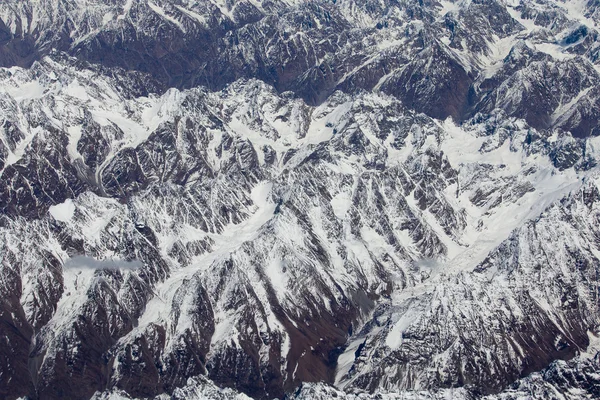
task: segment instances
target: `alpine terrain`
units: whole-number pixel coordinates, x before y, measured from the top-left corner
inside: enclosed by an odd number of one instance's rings
[[[8,400],[237,399],[341,400],[394,399],[600,399],[600,0],[0,0],[0,398]]]

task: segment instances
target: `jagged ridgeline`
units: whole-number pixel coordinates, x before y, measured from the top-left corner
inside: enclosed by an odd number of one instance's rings
[[[600,397],[600,175],[600,3],[595,0],[244,0],[1,0],[0,9],[0,399],[18,399],[349,399],[575,399]]]

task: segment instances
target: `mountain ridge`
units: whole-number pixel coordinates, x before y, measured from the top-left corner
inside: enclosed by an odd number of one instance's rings
[[[530,1],[355,1],[265,2],[118,1],[108,2],[51,0],[0,4],[3,66],[0,70],[0,247],[0,336],[5,342],[0,354],[0,396],[6,398],[244,398],[413,397],[513,398],[523,394],[540,397],[558,391],[595,396],[597,363],[599,242],[598,115],[597,3],[592,2]]]

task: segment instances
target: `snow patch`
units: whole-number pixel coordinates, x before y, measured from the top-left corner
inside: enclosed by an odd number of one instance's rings
[[[158,15],[169,22],[176,26],[184,33],[186,33],[186,31],[183,25],[178,20],[171,16],[167,15],[167,14],[163,8],[157,5],[150,1],[147,2],[148,6]]]
[[[208,26],[207,18],[204,16],[178,5],[174,6],[181,12],[185,14],[200,24],[205,27],[209,27]]]
[[[41,98],[44,94],[46,87],[37,80],[33,80],[29,82],[22,83],[16,87],[9,84],[0,85],[0,93],[3,92],[7,93],[17,101],[21,101],[28,100],[37,99]]]
[[[443,1],[439,1],[441,8],[439,12],[442,17],[450,13],[458,12],[460,10],[461,0],[455,1],[441,0]]]
[[[352,200],[350,194],[345,192],[340,192],[333,197],[331,201],[331,205],[333,209],[333,211],[337,218],[344,219],[348,211],[352,205]]]
[[[82,136],[82,125],[76,126],[71,126],[66,129],[69,134],[69,139],[67,149],[68,154],[71,161],[82,158],[81,155],[77,149],[77,145]]]
[[[72,199],[66,199],[63,203],[49,207],[49,212],[55,220],[63,222],[69,222],[73,217],[76,207]]]
[[[388,332],[385,343],[389,348],[394,350],[399,349],[403,341],[403,332],[412,324],[418,319],[420,315],[420,311],[415,309],[409,308],[405,313],[401,315],[397,321],[394,324],[391,330]]]

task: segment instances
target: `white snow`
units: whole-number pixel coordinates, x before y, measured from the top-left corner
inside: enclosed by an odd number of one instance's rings
[[[195,12],[178,5],[174,6],[181,12],[187,15],[194,20],[202,25],[206,27],[208,27],[208,23],[206,17]]]
[[[534,21],[530,19],[526,19],[521,17],[521,13],[513,6],[508,5],[507,10],[513,19],[520,23],[525,29],[527,33],[531,32],[536,29],[539,28],[535,23]]]
[[[518,34],[501,39],[494,35],[494,42],[488,42],[488,47],[491,53],[479,60],[482,64],[483,75],[486,79],[494,76],[496,72],[498,72],[503,65],[504,60],[518,40]]]
[[[102,20],[102,24],[105,25],[107,24],[114,19],[114,14],[111,12],[109,12],[105,14]]]
[[[598,27],[596,23],[593,19],[586,17],[585,11],[589,3],[591,4],[589,0],[564,0],[566,1],[557,2],[558,6],[563,8],[570,18],[574,20],[582,22],[590,28],[595,28],[598,32]]]
[[[121,20],[125,19],[128,15],[133,5],[134,0],[126,0],[126,2],[123,7],[123,13],[117,17],[117,20]]]
[[[344,219],[346,215],[352,204],[351,194],[344,192],[340,192],[331,199],[331,205],[335,214],[338,219]]]
[[[32,81],[23,83],[16,87],[9,84],[7,85],[0,85],[0,93],[4,92],[7,93],[16,100],[19,101],[35,99],[41,98],[44,94],[46,87],[42,85],[38,80],[34,80]]]
[[[82,125],[76,126],[71,126],[66,129],[69,134],[69,141],[67,147],[67,151],[69,155],[71,161],[81,158],[81,155],[77,149],[77,145],[82,135]]]
[[[443,1],[439,1],[439,3],[442,7],[440,10],[440,16],[445,16],[446,14],[456,12],[460,10],[462,1],[460,0],[451,1],[447,0],[441,0]]]
[[[570,117],[574,107],[578,104],[580,100],[586,96],[593,87],[588,87],[588,88],[581,90],[580,93],[565,104],[559,105],[552,115],[552,125],[562,120],[566,119]]]
[[[155,289],[156,296],[149,302],[144,313],[139,320],[138,328],[132,334],[143,330],[149,323],[160,322],[167,324],[171,322],[170,314],[173,296],[184,280],[190,279],[190,277],[199,272],[209,274],[211,265],[216,261],[226,258],[245,242],[256,237],[263,225],[271,219],[276,206],[270,199],[272,183],[262,182],[253,189],[251,197],[257,208],[253,216],[239,224],[232,224],[226,227],[221,234],[212,235],[215,245],[213,251],[204,255],[195,258],[190,266],[172,271],[171,276],[165,281],[157,285]],[[217,343],[223,338],[234,337],[236,336],[233,324],[235,320],[234,316],[220,311],[215,317],[215,333],[212,339],[213,343]]]
[[[358,348],[364,341],[364,339],[360,338],[359,339],[350,341],[347,346],[343,353],[338,357],[336,371],[336,376],[335,380],[336,386],[340,384],[342,380],[351,368],[355,361],[355,353]]]
[[[283,271],[283,265],[284,261],[276,258],[266,265],[265,271],[273,287],[277,294],[279,299],[284,299],[288,291],[287,288],[287,277]]]
[[[72,199],[66,199],[63,203],[52,206],[49,209],[49,213],[53,216],[55,220],[63,222],[69,222],[72,218],[76,209],[76,207]]]
[[[420,317],[422,311],[416,307],[414,308],[408,308],[406,312],[400,315],[397,321],[393,325],[392,329],[388,332],[385,343],[389,348],[393,350],[398,349],[401,345],[403,341],[402,336],[404,331],[413,323]],[[394,315],[397,319],[398,314]]]
[[[400,219],[388,215],[394,236],[399,239],[395,248],[367,221],[352,233],[348,216],[352,203],[358,180],[379,173],[365,166],[361,155],[344,155],[332,145],[328,149],[338,159],[318,165],[335,179],[330,180],[331,209],[310,198],[303,209],[312,231],[327,255],[331,268],[318,276],[340,297],[333,283],[341,285],[340,293],[346,294],[356,287],[360,278],[376,289],[381,280],[374,271],[374,260],[391,259],[390,276],[399,277],[411,267],[428,276],[423,278],[409,270],[408,289],[392,293],[388,328],[381,340],[391,350],[403,346],[402,334],[424,315],[419,303],[444,279],[457,279],[468,273],[515,230],[529,220],[540,216],[548,206],[580,187],[585,173],[572,170],[557,171],[544,154],[526,154],[518,142],[521,126],[517,121],[510,137],[492,151],[481,151],[482,146],[494,139],[453,123],[450,119],[411,129],[401,150],[393,148],[394,132],[385,139],[378,137],[373,116],[363,112],[361,101],[383,107],[400,105],[382,94],[348,96],[337,92],[335,100],[312,109],[298,100],[279,107],[272,105],[288,101],[258,86],[256,99],[239,101],[235,92],[206,94],[205,104],[214,117],[223,119],[225,129],[215,128],[207,133],[209,164],[217,170],[230,153],[218,156],[216,150],[225,134],[250,141],[264,164],[261,148],[266,145],[276,150],[279,161],[290,148],[298,151],[285,166],[276,166],[265,175],[273,174],[248,193],[241,187],[238,193],[245,201],[249,195],[254,205],[238,204],[251,216],[239,223],[226,225],[220,233],[206,232],[180,221],[175,225],[167,211],[147,210],[148,214],[166,220],[157,224],[158,248],[171,268],[169,277],[154,288],[155,296],[147,305],[138,325],[123,341],[140,334],[152,323],[162,323],[169,333],[192,328],[192,321],[187,317],[196,305],[187,296],[180,305],[181,315],[176,323],[173,318],[173,306],[177,290],[195,279],[213,282],[218,279],[214,271],[227,259],[235,260],[235,270],[226,292],[236,285],[248,284],[253,289],[252,300],[265,308],[265,317],[255,317],[260,332],[277,331],[282,334],[282,357],[286,357],[291,345],[290,337],[269,308],[270,287],[282,305],[292,304],[295,285],[290,269],[316,265],[302,253],[307,231],[285,212],[274,216],[277,205],[273,198],[295,184],[294,169],[319,145],[344,143],[344,135],[356,128],[376,151],[363,157],[387,155],[387,167],[404,168],[406,160],[424,150],[442,151],[461,178],[474,166],[489,165],[489,181],[501,185],[503,178],[531,184],[534,190],[515,200],[509,199],[496,206],[476,206],[470,201],[471,190],[459,195],[455,183],[440,194],[457,213],[464,211],[468,226],[454,236],[446,233],[438,217],[429,210],[421,211],[412,192],[404,199],[413,213],[448,249],[448,256],[430,260],[420,260],[408,230],[400,230]],[[56,98],[56,110],[45,103],[39,108],[52,124],[64,127],[68,135],[67,152],[72,161],[81,157],[76,146],[82,135],[81,110],[85,107],[101,126],[117,125],[124,133],[124,138],[111,141],[109,155],[100,170],[122,147],[140,145],[163,123],[172,122],[184,113],[182,102],[191,91],[168,90],[164,95],[125,100],[100,78],[70,73],[79,76],[63,87],[59,84],[47,87],[34,80],[15,79],[0,88],[17,102],[17,106],[43,98],[50,90]],[[64,223],[89,244],[100,245],[100,239],[110,225],[110,232],[121,230],[126,207],[110,199],[90,200],[85,207],[70,199],[49,208],[49,216]],[[94,262],[75,258],[64,262],[65,292],[51,323],[59,327],[75,315],[93,278]],[[239,327],[239,310],[225,308],[219,299],[214,301],[215,332],[211,339],[211,350],[232,342],[239,346],[238,336],[251,327]],[[209,252],[197,256],[183,267],[167,254],[174,242],[208,239],[215,243]],[[522,38],[520,34],[488,43],[491,53],[479,60],[487,78],[493,75],[516,42]],[[364,338],[353,338],[339,360],[336,382],[340,380],[354,363],[354,353]],[[261,241],[271,230],[277,232],[265,256],[255,265],[242,250],[251,245],[265,245]],[[7,157],[7,166],[20,160],[29,144],[42,130],[30,129],[22,122],[26,136]],[[556,109],[554,119],[570,111],[591,89],[586,89]],[[569,57],[558,45],[546,43],[534,46],[560,60]],[[307,290],[323,303],[323,312],[331,311],[332,298],[325,296],[315,284]],[[159,5],[149,1],[149,6],[156,14],[183,29],[183,25]],[[402,39],[392,39],[376,42],[377,51],[384,51],[402,43]],[[467,3],[442,1],[441,13],[454,12]],[[177,10],[202,23],[206,23],[205,17],[176,5]],[[600,139],[589,139],[589,154],[600,153]],[[580,12],[581,1],[565,4],[571,14]],[[532,21],[519,19],[529,32],[537,28]],[[61,259],[65,256],[57,243],[52,248]],[[338,177],[344,177],[347,186],[337,188]],[[260,357],[269,357],[266,344],[260,350]],[[541,307],[552,311],[554,305],[540,302]],[[219,96],[230,96],[224,107]],[[219,7],[227,7],[224,1],[214,0]],[[469,63],[462,53],[455,53],[465,63]],[[368,196],[373,196],[373,187],[367,187]],[[328,221],[332,212],[339,221]],[[133,4],[127,0],[125,14]],[[295,266],[291,260],[300,260]]]
[[[551,43],[539,43],[534,45],[535,49],[542,52],[547,54],[556,59],[562,61],[570,59],[575,58],[576,55],[565,52],[563,47],[557,44]]]
[[[30,130],[29,134],[25,136],[25,138],[19,142],[17,146],[14,151],[9,151],[8,155],[6,158],[4,168],[10,165],[14,164],[20,160],[24,154],[26,149],[31,143],[37,134],[42,133],[42,128],[38,126]]]
[[[186,32],[185,27],[181,24],[182,23],[173,17],[168,15],[163,8],[150,1],[148,1],[148,5],[155,13],[176,26],[184,33]]]
[[[473,220],[468,226],[461,240],[468,247],[451,255],[447,263],[448,267],[443,271],[446,273],[462,271],[473,268],[484,259],[486,255],[504,240],[510,232],[528,220],[537,217],[551,204],[582,185],[582,180],[574,170],[557,172],[547,159],[539,159],[538,164],[538,171],[528,180],[536,190],[526,194],[517,202],[517,206],[510,203],[504,203],[491,212],[485,212],[471,204],[468,199],[458,199],[460,205],[466,209],[467,213]],[[517,176],[531,165],[526,162],[526,155],[521,151],[511,151],[509,139],[500,147],[490,152],[483,153],[478,150],[486,138],[473,135],[456,126],[450,119],[444,122],[444,129],[448,134],[442,146],[447,157],[455,168],[467,163],[486,163],[498,166],[503,165],[508,176]],[[482,221],[484,230],[477,229],[477,221]]]
[[[87,89],[77,80],[73,80],[64,90],[64,93],[70,96],[72,96],[83,101],[86,101],[90,99]]]
[[[230,9],[229,6],[228,2],[225,0],[210,0],[210,2],[214,4],[220,11],[221,13],[229,19],[232,20],[234,19]]]

